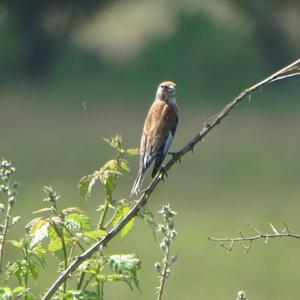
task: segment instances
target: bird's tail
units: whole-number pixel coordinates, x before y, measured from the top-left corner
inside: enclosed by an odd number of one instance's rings
[[[141,169],[138,173],[138,174],[134,182],[131,192],[131,196],[136,195],[138,195],[140,192],[140,188],[143,182],[145,175],[145,170]]]

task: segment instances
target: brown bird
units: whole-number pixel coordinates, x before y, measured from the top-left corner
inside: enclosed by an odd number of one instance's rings
[[[159,86],[157,90],[156,97],[146,117],[143,129],[140,146],[140,153],[139,170],[131,191],[131,195],[140,193],[140,188],[142,184],[147,170],[153,161],[155,160],[154,168],[151,174],[153,178],[159,170],[172,142],[173,138],[175,134],[178,122],[178,116],[179,110],[176,101],[176,84],[171,81],[164,81]]]

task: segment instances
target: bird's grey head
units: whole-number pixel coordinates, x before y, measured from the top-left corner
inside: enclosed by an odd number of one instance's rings
[[[176,96],[176,85],[174,82],[170,81],[165,81],[159,84],[157,91],[156,98],[157,99],[169,102],[177,101],[175,100]]]

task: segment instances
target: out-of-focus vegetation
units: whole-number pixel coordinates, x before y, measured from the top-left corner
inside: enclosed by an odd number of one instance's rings
[[[79,179],[101,165],[110,157],[109,150],[101,141],[101,137],[122,134],[125,144],[131,147],[138,145],[142,124],[158,83],[166,78],[176,80],[178,89],[178,102],[181,109],[180,121],[172,149],[178,148],[199,130],[202,123],[206,121],[242,89],[295,58],[299,52],[299,36],[300,8],[299,1],[252,1],[195,1],[39,1],[1,1],[0,9],[0,155],[13,161],[17,168],[18,179],[22,182],[15,210],[24,217],[9,238],[16,239],[23,235],[24,226],[32,217],[31,212],[38,209],[43,198],[42,187],[51,184],[63,198],[62,207],[79,206],[97,222],[96,209],[102,201],[96,191],[88,204],[78,194],[77,185]],[[294,297],[299,292],[298,243],[294,241],[276,241],[266,246],[258,242],[247,256],[236,250],[230,255],[206,239],[211,235],[222,236],[237,232],[248,221],[263,230],[270,221],[279,226],[284,221],[295,231],[299,225],[300,167],[298,158],[299,148],[299,78],[277,83],[255,94],[206,139],[204,143],[170,172],[169,177],[156,191],[149,206],[156,212],[163,203],[172,202],[172,208],[179,212],[176,218],[176,229],[180,234],[172,247],[179,257],[172,269],[172,276],[168,281],[166,299],[207,299],[233,299],[238,289],[245,289],[249,299],[285,299]],[[123,285],[107,287],[108,299],[142,299],[153,299],[158,276],[152,264],[162,256],[148,228],[141,224],[136,226],[125,241],[115,240],[110,246],[114,252],[137,253],[143,261],[140,278],[141,293],[128,291]],[[120,197],[128,197],[137,166],[137,159],[131,159],[132,177],[120,179]],[[46,279],[33,289],[39,292],[44,291],[56,276],[55,269],[48,265],[41,276]],[[10,247],[12,258],[17,254]]]

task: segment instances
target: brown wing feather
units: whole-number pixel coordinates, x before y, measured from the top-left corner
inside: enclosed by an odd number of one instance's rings
[[[177,113],[176,108],[172,105],[163,101],[158,100],[153,103],[151,108],[145,121],[144,128],[144,135],[148,138],[143,138],[143,145],[140,149],[149,149],[151,154],[156,153],[161,146],[164,140],[164,138],[170,131],[173,128],[177,121]]]

